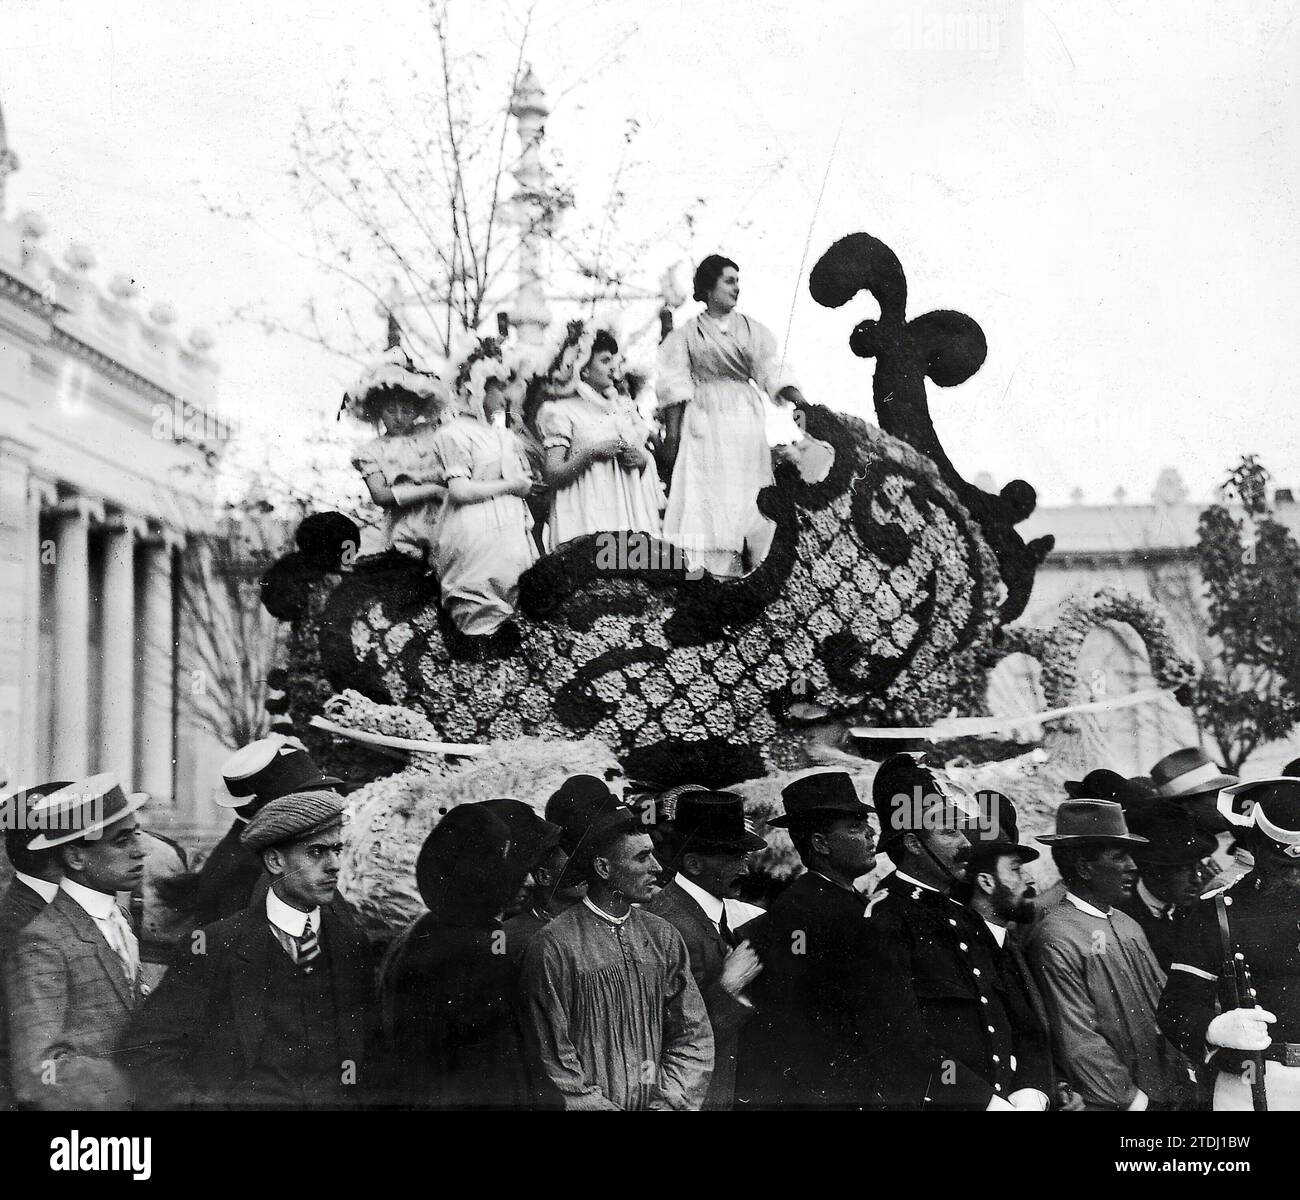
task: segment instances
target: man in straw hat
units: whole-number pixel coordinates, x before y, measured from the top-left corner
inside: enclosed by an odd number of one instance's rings
[[[116,893],[135,889],[143,877],[145,849],[137,813],[149,799],[145,793],[126,794],[114,775],[101,774],[46,795],[28,810],[28,820],[42,831],[27,844],[30,851],[56,850],[64,873],[56,896],[21,932],[5,966],[11,1052],[11,1079],[17,1102],[24,1107],[54,1110],[121,1109],[131,1106],[130,1087],[120,1067],[119,1048],[140,994],[138,943],[127,915],[117,906]]]
[[[640,908],[652,898],[660,868],[639,816],[612,798],[591,818],[577,858],[589,885],[586,897],[539,930],[524,956],[521,983],[525,1045],[544,1102],[568,1110],[673,1110],[701,1108],[713,1067],[714,1043],[708,1018],[680,933],[668,922]]]
[[[1159,1010],[1161,1028],[1202,1070],[1213,1088],[1215,1110],[1300,1109],[1300,955],[1297,951],[1297,914],[1300,910],[1300,779],[1281,776],[1224,788],[1220,810],[1254,853],[1254,869],[1229,888],[1196,903],[1178,928],[1173,962]]]
[[[1031,936],[1027,953],[1053,1016],[1061,1065],[1088,1110],[1134,1110],[1178,1108],[1190,1100],[1191,1090],[1187,1066],[1156,1025],[1156,1009],[1165,978],[1140,926],[1119,907],[1132,898],[1139,875],[1131,851],[1148,843],[1128,830],[1121,805],[1113,801],[1079,798],[1062,802],[1056,813],[1056,832],[1036,839],[1049,846],[1067,889],[1062,902],[1047,912]]]
[[[851,777],[842,771],[819,771],[793,780],[782,791],[785,813],[768,824],[788,830],[805,870],[747,930],[764,969],[749,988],[757,1012],[742,1031],[738,1053],[736,1088],[737,1108],[855,1107],[867,1102],[872,1095],[864,1064],[864,1050],[873,1015],[867,1006],[866,899],[853,885],[874,866],[871,808],[859,799]]]
[[[741,1028],[754,1010],[744,991],[762,969],[756,953],[740,928],[763,911],[738,899],[740,881],[748,871],[750,855],[765,848],[766,841],[752,832],[745,821],[743,796],[730,793],[701,790],[681,794],[676,801],[670,867],[676,875],[652,900],[646,910],[666,919],[679,931],[686,945],[694,978],[703,996],[714,1035],[715,1049],[714,1071],[703,1108],[729,1110],[734,1100],[737,1044]]]
[[[993,830],[1000,815],[996,809],[981,815],[976,798],[918,753],[898,753],[883,761],[873,782],[873,800],[881,826],[881,845],[898,869],[883,883],[888,893],[876,907],[867,926],[868,1004],[872,1019],[868,1058],[886,1107],[921,1110],[950,1109],[980,1111],[1045,1110],[1050,1100],[1039,1075],[1020,1074],[1016,1033],[986,951],[981,950],[982,922],[951,894],[964,882],[969,831],[982,824]]]
[[[310,791],[276,798],[255,815],[242,834],[242,845],[259,854],[273,883],[263,900],[196,933],[188,954],[172,968],[134,1021],[124,1056],[142,1096],[152,1107],[321,1109],[355,1107],[368,1083],[366,1060],[373,1007],[373,969],[367,938],[333,905],[340,866],[343,803],[332,791]]]

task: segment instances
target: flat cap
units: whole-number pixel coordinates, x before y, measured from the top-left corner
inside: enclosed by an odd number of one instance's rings
[[[271,801],[251,819],[240,838],[241,845],[254,852],[297,841],[322,828],[341,820],[344,810],[344,802],[336,793],[325,791],[290,793]]]

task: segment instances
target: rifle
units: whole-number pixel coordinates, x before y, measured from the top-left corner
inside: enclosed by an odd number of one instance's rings
[[[1259,1007],[1249,970],[1243,954],[1234,952],[1225,900],[1221,894],[1214,897],[1223,958],[1220,974],[1221,995],[1220,1002],[1225,1012],[1233,1009]],[[1253,1052],[1246,1057],[1251,1070],[1251,1086],[1252,1106],[1255,1111],[1267,1111],[1266,1067],[1262,1052]]]

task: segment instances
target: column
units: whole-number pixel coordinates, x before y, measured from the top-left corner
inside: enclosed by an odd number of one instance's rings
[[[57,487],[54,481],[32,476],[28,480],[27,503],[27,534],[30,549],[24,583],[26,595],[23,632],[21,636],[22,666],[20,693],[23,699],[22,719],[20,725],[21,752],[18,756],[19,770],[17,782],[33,783],[42,779],[46,758],[43,749],[48,732],[38,728],[44,711],[40,702],[41,575],[46,554],[52,549],[41,542],[41,515],[44,510],[54,508],[58,502]]]
[[[101,730],[100,769],[115,773],[127,790],[134,790],[135,615],[134,549],[136,540],[147,531],[143,522],[124,514],[115,514],[109,518],[105,541],[101,692]]]
[[[146,569],[143,615],[144,648],[142,685],[140,787],[157,800],[169,802],[173,799],[174,761],[174,722],[173,717],[175,644],[173,609],[172,551],[178,540],[175,534],[165,530],[145,543]]]
[[[55,621],[54,768],[56,775],[79,780],[89,773],[88,712],[89,560],[88,534],[91,515],[103,516],[102,503],[79,496],[60,501],[56,508],[54,612]]]

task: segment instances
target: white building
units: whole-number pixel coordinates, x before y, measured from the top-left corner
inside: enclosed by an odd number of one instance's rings
[[[218,370],[208,355],[212,340],[200,330],[179,338],[172,309],[161,303],[141,313],[134,279],[119,273],[103,288],[91,278],[94,256],[85,246],[70,245],[57,263],[43,245],[44,223],[32,213],[10,217],[5,207],[4,180],[17,166],[0,118],[0,774],[12,786],[112,769],[129,786],[152,793],[151,825],[183,832],[211,822],[206,796],[218,747],[187,718],[181,698],[190,682],[177,649],[178,571],[189,537],[210,525],[215,462],[233,430],[213,412]]]

